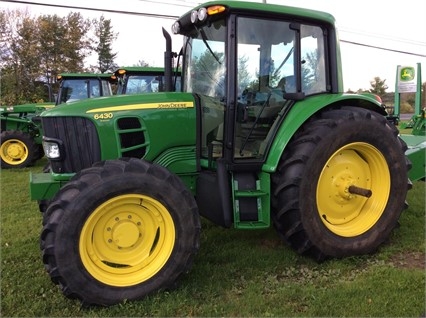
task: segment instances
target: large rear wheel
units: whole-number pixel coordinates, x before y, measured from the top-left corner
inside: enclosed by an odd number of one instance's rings
[[[39,146],[35,142],[33,138],[28,134],[21,131],[3,131],[1,134],[1,144],[0,148],[1,168],[22,168],[34,165],[35,161],[40,158]]]
[[[343,257],[374,252],[387,239],[399,220],[400,214],[406,206],[405,200],[409,182],[407,175],[409,163],[404,154],[406,147],[405,143],[399,138],[397,129],[388,123],[384,117],[368,110],[351,107],[345,107],[341,109],[326,111],[306,123],[292,140],[282,158],[277,172],[273,177],[273,221],[278,232],[298,253],[310,255],[319,261],[328,256],[335,257]]]
[[[199,247],[200,222],[195,200],[190,192],[179,179],[165,168],[136,159],[107,161],[79,173],[59,191],[45,213],[41,244],[45,266],[53,281],[59,285],[66,296],[80,299],[84,304],[111,305],[126,300],[140,299],[151,293],[159,290],[173,287],[180,275],[188,271],[192,263],[193,258]]]

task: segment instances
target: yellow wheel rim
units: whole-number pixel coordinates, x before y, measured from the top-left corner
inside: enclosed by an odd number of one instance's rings
[[[28,157],[28,149],[26,145],[21,141],[17,139],[9,139],[2,143],[0,150],[1,157],[4,162],[10,165],[18,165],[24,162]]]
[[[317,187],[317,205],[321,220],[328,229],[337,235],[345,237],[353,237],[368,231],[380,218],[388,201],[391,181],[387,162],[382,154],[378,149],[367,143],[358,142],[344,146],[334,153],[327,162],[320,175]],[[353,193],[353,186],[365,190],[371,191],[371,197]]]
[[[165,206],[151,197],[138,194],[129,194],[115,197],[107,201],[94,210],[83,226],[79,242],[80,257],[87,271],[97,280],[108,285],[117,286],[131,286],[145,281],[151,278],[165,265],[173,250],[175,239],[175,230],[173,220]]]

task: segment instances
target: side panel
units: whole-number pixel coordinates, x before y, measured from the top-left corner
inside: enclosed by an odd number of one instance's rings
[[[95,124],[99,139],[102,153],[101,160],[129,156],[143,158],[149,161],[157,161],[167,167],[172,164],[179,170],[183,172],[181,166],[175,164],[175,158],[182,156],[186,158],[193,156],[195,159],[195,137],[196,133],[195,104],[192,94],[172,93],[165,94],[159,93],[140,95],[130,95],[120,104],[110,104],[110,106],[92,107],[85,111],[85,116]]]

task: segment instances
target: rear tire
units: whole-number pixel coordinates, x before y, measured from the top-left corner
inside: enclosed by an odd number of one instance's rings
[[[41,238],[41,247],[43,254],[43,261],[52,281],[59,285],[67,297],[80,299],[84,305],[112,305],[123,301],[140,299],[156,291],[173,287],[178,278],[190,269],[194,256],[199,248],[200,221],[195,199],[179,178],[163,167],[133,158],[134,159],[105,161],[79,173],[59,191],[44,214],[44,226]]]
[[[1,144],[0,148],[1,168],[22,168],[34,165],[35,161],[39,158],[39,145],[37,145],[32,137],[28,134],[21,131],[3,131],[1,134]]]
[[[407,175],[409,163],[405,156],[406,144],[399,138],[397,129],[388,123],[384,117],[371,111],[353,107],[344,107],[340,109],[325,111],[305,124],[290,142],[280,161],[276,174],[272,177],[273,187],[273,219],[274,225],[281,237],[299,253],[309,255],[319,261],[329,257],[342,257],[372,253],[386,240],[397,224],[401,213],[406,206],[405,202],[409,181]],[[354,193],[349,189],[350,185],[373,191],[371,197]]]

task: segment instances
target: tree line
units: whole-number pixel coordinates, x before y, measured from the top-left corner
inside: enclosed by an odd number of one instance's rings
[[[0,105],[15,105],[27,103],[46,102],[48,97],[46,93],[46,87],[51,87],[55,93],[58,88],[56,76],[61,73],[94,72],[112,72],[118,68],[115,60],[117,53],[112,50],[113,41],[118,38],[118,33],[114,32],[111,21],[101,16],[97,19],[87,19],[77,12],[70,12],[65,18],[57,15],[42,15],[35,17],[31,16],[28,11],[18,10],[0,10],[0,17]],[[376,76],[370,83],[370,90],[363,91],[358,89],[357,93],[368,92],[379,95],[387,104],[392,104],[394,93],[387,93],[386,81]],[[414,94],[404,94],[402,101],[409,107],[414,104]],[[97,55],[97,65],[85,65],[85,58]],[[425,105],[425,95],[426,83],[422,83],[423,96],[422,105]],[[138,66],[149,66],[145,61],[140,60]]]
[[[26,103],[46,102],[46,86],[52,87],[54,91],[57,90],[56,78],[59,73],[93,72],[102,73],[114,71],[118,66],[114,63],[117,53],[113,52],[112,45],[118,34],[113,31],[111,21],[101,16],[97,19],[88,19],[76,12],[70,12],[65,18],[57,15],[41,15],[33,18],[28,11],[18,10],[0,10],[0,29],[1,105],[14,105]],[[85,66],[85,59],[95,54],[98,56],[96,65]]]
[[[365,92],[374,94],[379,96],[384,104],[392,108],[394,107],[395,92],[385,92],[388,88],[385,80],[383,80],[379,77],[375,77],[370,83],[370,89],[365,91],[359,90],[357,92],[349,91],[347,92],[352,93],[363,93]],[[402,93],[400,96],[400,113],[410,113],[414,112],[415,98],[416,98],[415,93]],[[421,88],[422,93],[421,108],[426,108],[426,82],[423,82]]]

